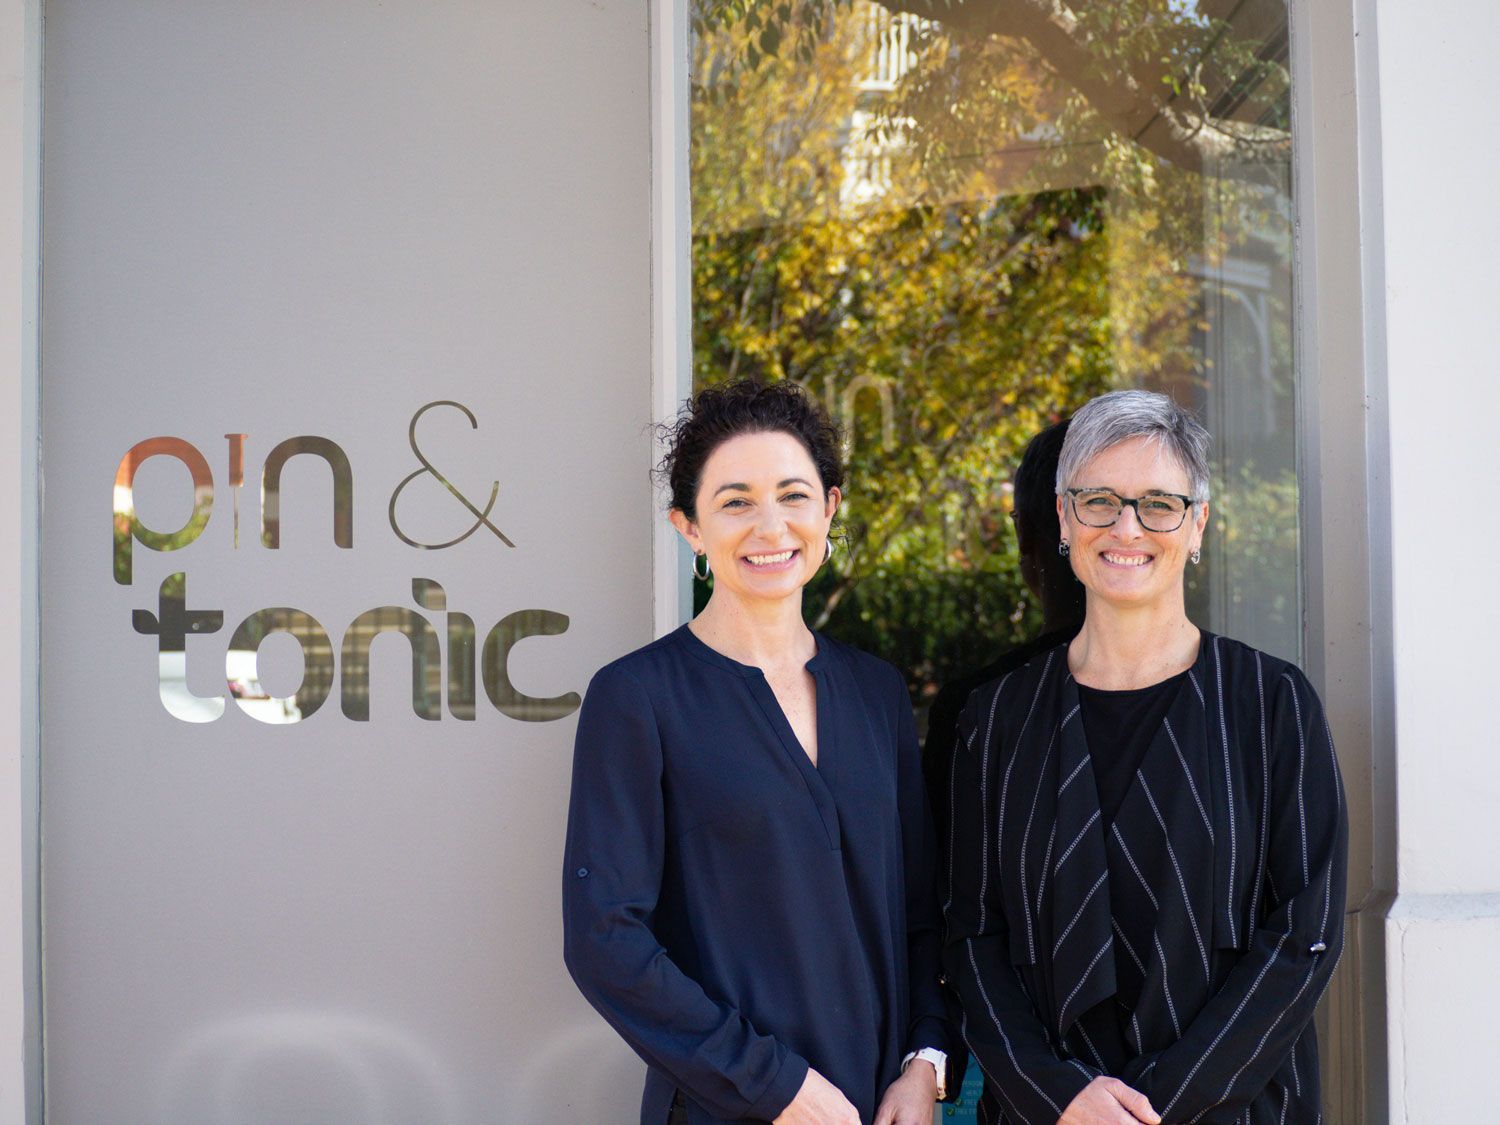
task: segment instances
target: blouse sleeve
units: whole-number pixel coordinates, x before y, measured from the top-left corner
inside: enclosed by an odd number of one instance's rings
[[[1267,738],[1272,758],[1264,908],[1247,950],[1217,993],[1171,1047],[1138,1063],[1141,1072],[1121,1076],[1146,1094],[1166,1122],[1192,1122],[1213,1111],[1216,1119],[1237,1116],[1264,1088],[1313,1017],[1315,1007],[1332,974],[1342,948],[1346,874],[1347,820],[1343,791],[1332,742],[1319,701],[1302,672],[1290,667],[1275,683]]]
[[[1021,1125],[1053,1125],[1076,1096],[1099,1072],[1074,1059],[1064,1059],[1056,1052],[1011,960],[1009,933],[993,862],[996,825],[990,820],[995,764],[982,732],[977,730],[976,700],[989,694],[981,691],[972,697],[960,721],[950,784],[953,841],[947,882],[945,966],[949,982],[957,991],[964,1011],[963,1036],[1006,1110],[1007,1118]]]
[[[941,982],[941,916],[937,893],[936,846],[930,809],[922,773],[921,757],[915,724],[904,680],[895,672],[898,793],[903,848],[910,1015],[905,1051],[909,1053],[924,1048],[936,1048],[951,1056],[955,1053]]]
[[[595,676],[582,706],[576,738],[563,876],[564,961],[582,993],[647,1064],[667,1074],[711,1113],[724,1118],[774,1119],[794,1099],[807,1072],[807,1062],[773,1038],[759,1033],[738,1010],[712,999],[672,961],[651,930],[661,886],[666,843],[662,746],[650,700],[642,684],[626,671],[612,667]]]

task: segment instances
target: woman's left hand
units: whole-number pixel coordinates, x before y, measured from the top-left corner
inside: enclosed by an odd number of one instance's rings
[[[935,1067],[926,1059],[913,1059],[902,1076],[890,1085],[882,1099],[872,1125],[931,1125],[937,1085]]]

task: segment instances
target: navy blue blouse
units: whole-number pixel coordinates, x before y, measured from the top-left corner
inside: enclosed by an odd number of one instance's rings
[[[578,725],[563,880],[564,960],[582,992],[649,1065],[641,1121],[664,1125],[676,1089],[684,1094],[690,1122],[773,1119],[793,1100],[810,1064],[839,1088],[868,1122],[906,1053],[927,1046],[951,1051],[938,979],[941,942],[932,838],[909,699],[899,672],[884,662],[821,635],[809,664],[817,694],[818,766],[802,750],[762,672],[708,648],[686,626],[600,670],[589,687]]]

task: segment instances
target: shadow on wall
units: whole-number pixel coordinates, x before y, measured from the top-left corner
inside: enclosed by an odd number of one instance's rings
[[[311,1121],[326,1123],[455,1125],[465,1121],[534,1121],[599,1119],[618,1110],[621,1119],[634,1114],[643,1082],[643,1067],[605,1023],[589,1018],[534,1046],[522,1060],[496,1058],[496,1070],[510,1072],[509,1081],[489,1086],[505,1104],[472,1106],[466,1114],[453,1077],[441,1059],[412,1037],[375,1020],[313,1012],[279,1012],[224,1021],[189,1037],[173,1055],[163,1073],[154,1121],[212,1125],[240,1125],[247,1121]]]
[[[420,1121],[443,1125],[461,1121],[452,1079],[442,1062],[412,1037],[372,1020],[312,1012],[282,1012],[243,1017],[213,1025],[189,1037],[171,1057],[162,1076],[155,1120],[220,1125],[250,1121],[297,1121],[385,1123]]]

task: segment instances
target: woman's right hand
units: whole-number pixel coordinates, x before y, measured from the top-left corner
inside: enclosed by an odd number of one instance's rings
[[[774,1120],[773,1125],[860,1125],[857,1110],[837,1088],[810,1066],[794,1101]]]
[[[1145,1096],[1117,1078],[1100,1076],[1095,1078],[1074,1098],[1058,1121],[1059,1125],[1160,1125],[1161,1119]]]

